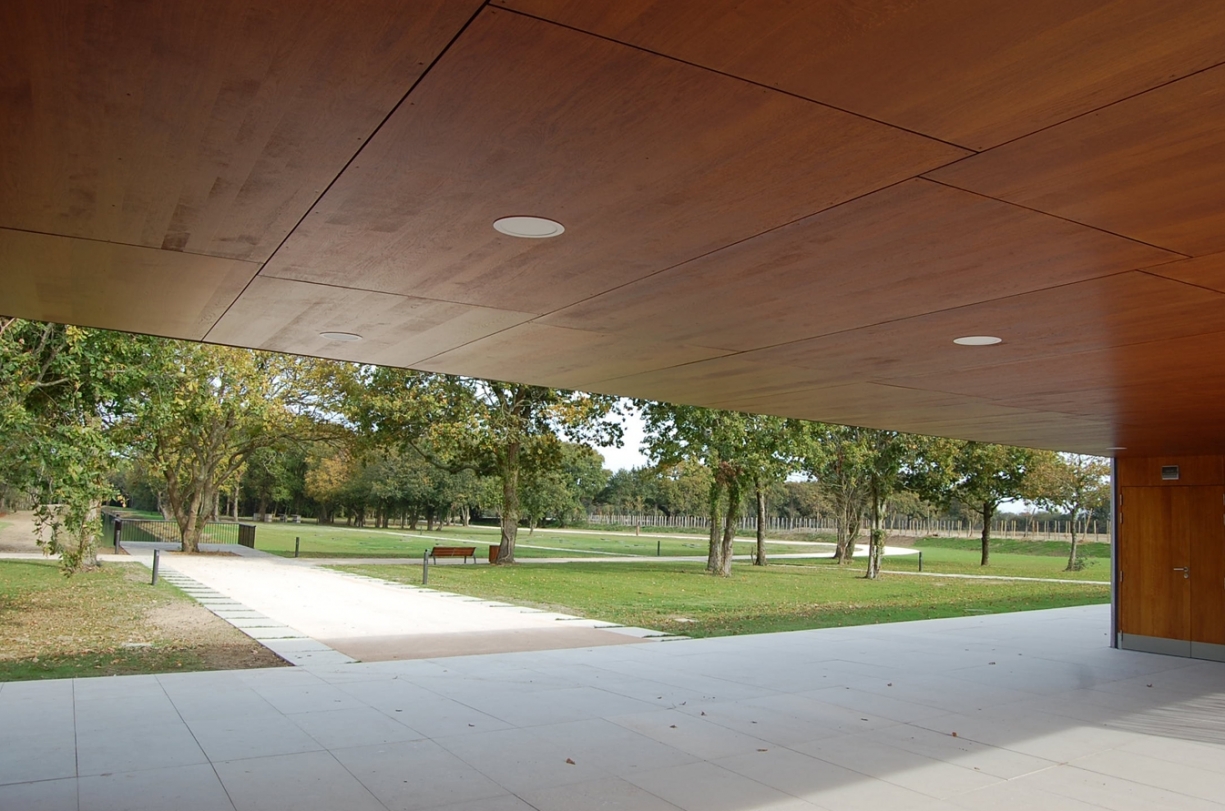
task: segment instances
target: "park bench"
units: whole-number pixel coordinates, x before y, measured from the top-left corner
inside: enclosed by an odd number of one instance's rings
[[[476,547],[436,546],[429,550],[428,556],[436,562],[436,558],[463,558],[465,563],[470,556],[475,564]]]

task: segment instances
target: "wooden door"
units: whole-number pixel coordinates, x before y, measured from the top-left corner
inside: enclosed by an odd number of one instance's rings
[[[1208,491],[1197,497],[1197,508],[1203,516],[1194,529],[1195,533],[1191,547],[1191,637],[1192,642],[1225,645],[1225,487],[1196,487],[1184,489]],[[1203,650],[1209,658],[1219,659],[1225,651],[1217,651],[1214,656]],[[1193,649],[1193,655],[1202,655]]]
[[[1190,565],[1192,511],[1185,510],[1187,500],[1195,501],[1194,491],[1219,488],[1182,487],[1124,487],[1120,489],[1119,564],[1119,630],[1126,635],[1173,640],[1187,640],[1189,653],[1191,602],[1191,581],[1181,569]]]

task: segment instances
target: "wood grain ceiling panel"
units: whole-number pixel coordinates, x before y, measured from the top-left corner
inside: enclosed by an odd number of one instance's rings
[[[1194,75],[934,172],[929,176],[948,184],[1003,199],[1193,256],[1225,251],[1225,118],[1225,65]]]
[[[739,356],[714,359],[598,383],[590,388],[602,392],[798,418],[991,441],[1005,441],[1011,430],[1014,444],[1100,453],[1110,444],[1110,421],[1080,415],[1018,408],[983,398],[861,381],[840,386],[827,386],[812,378],[808,370],[746,362]]]
[[[626,334],[732,350],[749,350],[1087,279],[1173,259],[1176,255],[1021,208],[923,180],[912,180],[867,196],[546,316],[541,323]]]
[[[1225,252],[1171,263],[1150,269],[1150,272],[1158,275],[1216,291],[1225,292]]]
[[[497,379],[513,368],[525,381],[540,385],[581,389],[596,381],[670,367],[717,356],[719,351],[676,344],[662,344],[579,330],[558,328],[529,323],[442,353],[414,366],[427,371],[444,371],[478,377]]]
[[[1066,355],[1225,330],[1225,295],[1199,287],[1137,271],[1133,271],[867,327],[743,354],[742,360],[821,371],[823,381],[832,384],[866,379],[880,381],[1049,358],[1056,362]],[[953,338],[969,335],[993,335],[1005,340],[995,346],[969,347],[954,345]]]
[[[714,406],[719,402],[741,399],[776,397],[800,390],[809,390],[817,387],[820,382],[816,374],[804,369],[767,366],[742,360],[739,356],[727,356],[593,382],[589,385],[590,390],[629,397],[639,397],[685,404]]]
[[[962,150],[715,73],[507,11],[484,10],[333,186],[263,271],[267,275],[543,313],[747,238],[961,157]],[[566,234],[551,240],[521,240],[497,234],[490,225],[498,217],[526,214],[550,217],[565,224]]]
[[[214,2],[126,2],[9,0],[0,10],[0,226],[233,258],[265,260],[479,5],[478,0],[364,0],[303,4],[264,0],[218,0]]]
[[[1221,403],[1225,401],[1225,332],[1213,332],[1043,359],[891,380],[895,384],[977,398],[1026,410],[1063,412],[1108,421],[1117,426],[1143,426],[1156,436],[1169,431],[1171,438],[1197,431],[1206,443],[1225,441],[1225,422],[1221,418]],[[1171,452],[1154,445],[1150,451]]]
[[[1123,0],[1029,0],[1019,3],[949,0],[923,3],[892,0],[828,0],[798,3],[782,0],[634,0],[499,0],[500,4],[707,67],[981,151],[1221,62],[1225,51],[1225,5],[1216,0]]]
[[[211,342],[385,365],[407,366],[451,348],[506,329],[529,319],[530,314],[374,292],[340,288],[262,277],[256,279],[206,337]],[[322,338],[322,332],[345,332],[362,336],[361,342],[341,343]]]
[[[258,271],[258,264],[86,240],[0,229],[0,314],[32,319],[195,340],[200,340]]]

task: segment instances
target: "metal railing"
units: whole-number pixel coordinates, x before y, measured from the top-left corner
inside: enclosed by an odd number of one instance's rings
[[[158,542],[181,543],[181,536],[178,524],[173,521],[135,517],[123,513],[117,510],[104,510],[104,538],[118,545],[127,542]],[[223,544],[235,544],[255,548],[256,525],[252,524],[224,521],[207,523],[203,529],[202,543]]]

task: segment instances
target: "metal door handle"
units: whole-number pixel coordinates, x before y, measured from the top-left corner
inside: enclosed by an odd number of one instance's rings
[[[1189,579],[1189,566],[1187,567],[1174,567],[1172,571],[1179,571],[1183,572],[1185,579]]]

